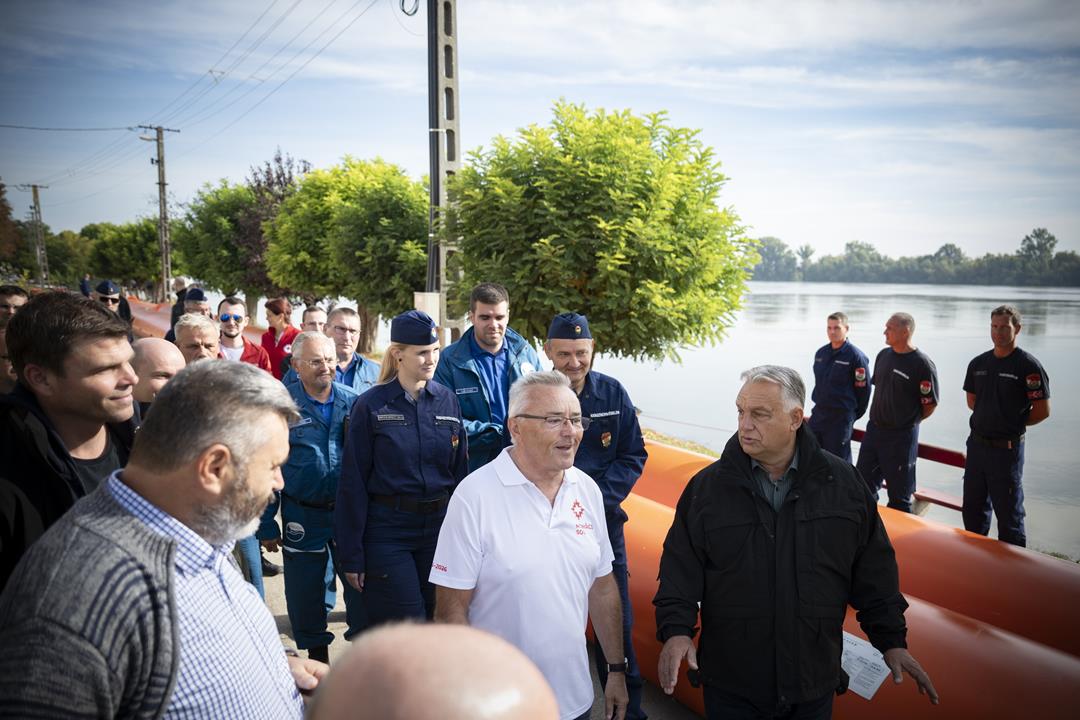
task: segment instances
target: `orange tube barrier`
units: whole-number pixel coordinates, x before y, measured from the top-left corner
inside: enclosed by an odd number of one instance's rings
[[[897,553],[903,592],[1032,640],[1080,657],[1080,621],[1077,616],[1080,599],[1080,568],[1075,564],[887,508],[878,508]],[[649,441],[649,459],[633,493],[673,508],[687,482],[697,471],[713,462],[710,457]],[[661,544],[669,526],[657,530],[657,542]]]

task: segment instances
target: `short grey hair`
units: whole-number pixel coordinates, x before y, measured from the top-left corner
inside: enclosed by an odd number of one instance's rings
[[[293,357],[299,356],[307,343],[313,341],[322,343],[329,346],[333,355],[335,347],[333,340],[322,333],[313,331],[304,331],[295,336],[292,342],[292,353]]]
[[[509,391],[508,417],[514,417],[525,403],[525,397],[531,388],[538,387],[564,387],[572,391],[572,386],[568,376],[556,370],[534,372],[523,376],[514,382]]]
[[[215,334],[219,334],[219,326],[215,321],[201,314],[195,313],[184,313],[178,320],[173,329],[175,335],[179,335],[179,331],[186,328],[197,329],[205,329]]]
[[[776,384],[781,387],[785,411],[790,411],[796,407],[805,407],[805,385],[799,373],[795,370],[785,366],[775,365],[762,365],[748,369],[741,374],[741,379],[746,385],[758,382],[768,382]]]
[[[274,413],[290,424],[300,419],[297,408],[286,388],[269,373],[251,364],[213,360],[203,360],[189,365],[172,378],[155,398],[153,412],[148,414],[136,435],[131,454],[131,462],[152,470],[170,471],[193,461],[214,443],[222,443],[229,447],[237,464],[246,465],[250,456],[267,439],[253,430],[253,423],[266,413]]]
[[[898,312],[892,314],[889,318],[896,321],[901,326],[907,329],[912,334],[915,332],[915,320],[913,316],[904,312]]]

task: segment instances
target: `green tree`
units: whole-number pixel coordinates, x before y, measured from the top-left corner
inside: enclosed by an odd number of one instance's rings
[[[296,192],[283,203],[275,219],[265,227],[268,236],[267,267],[270,280],[312,297],[352,296],[362,317],[361,353],[372,351],[378,312],[395,313],[412,306],[412,291],[423,288],[423,262],[417,263],[419,248],[426,248],[426,214],[418,201],[424,190],[407,179],[401,170],[378,159],[368,162],[346,157],[340,165],[310,172],[302,179]]]
[[[349,170],[354,184],[348,201],[336,208],[330,231],[331,272],[342,279],[342,295],[357,299],[368,314],[361,326],[374,330],[372,319],[380,315],[393,316],[413,306],[413,293],[424,288],[427,262],[428,196],[423,185],[409,178],[401,168],[377,159],[370,162],[353,162]]]
[[[173,245],[187,272],[210,288],[228,295],[244,288],[245,262],[238,239],[242,219],[255,203],[254,195],[247,186],[230,184],[222,179],[216,187],[205,183],[190,203],[173,236]]]
[[[1022,259],[1027,271],[1036,277],[1049,275],[1051,268],[1057,241],[1056,237],[1044,228],[1036,228],[1022,239],[1018,256]]]
[[[16,266],[21,246],[25,243],[18,224],[13,217],[13,209],[7,197],[7,189],[4,183],[0,181],[0,264]]]
[[[753,241],[744,237],[735,212],[716,205],[725,179],[711,149],[701,143],[697,131],[670,126],[662,112],[639,117],[628,112],[587,111],[583,106],[558,102],[550,125],[520,129],[515,140],[497,136],[490,149],[472,152],[469,164],[450,182],[453,208],[447,233],[460,240],[456,266],[463,273],[452,301],[463,310],[468,289],[479,281],[499,281],[511,291],[515,329],[532,338],[543,337],[553,314],[569,310],[587,312],[601,350],[628,357],[677,357],[677,347],[719,341],[740,304],[750,266],[757,260]]]
[[[765,281],[788,281],[796,279],[797,265],[797,258],[790,248],[780,238],[770,237],[763,237],[758,240],[757,253],[761,258],[753,270],[753,279]]]
[[[93,243],[89,258],[91,272],[97,277],[110,278],[118,282],[128,279],[139,281],[155,278],[160,271],[160,253],[157,220],[153,218],[146,218],[121,225],[100,224],[84,228],[84,233],[88,231]]]
[[[812,261],[812,257],[816,251],[810,244],[803,244],[797,248],[796,253],[799,259],[799,264],[800,274],[805,271]]]

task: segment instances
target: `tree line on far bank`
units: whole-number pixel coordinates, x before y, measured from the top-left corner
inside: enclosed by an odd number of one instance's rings
[[[633,358],[677,357],[678,348],[719,341],[741,305],[758,243],[745,235],[734,210],[718,205],[725,178],[711,148],[701,143],[696,130],[672,126],[664,113],[636,115],[628,111],[587,110],[583,105],[556,102],[551,123],[520,129],[513,138],[495,137],[489,147],[476,150],[448,185],[452,209],[438,231],[457,246],[448,272],[457,279],[448,296],[452,314],[465,314],[470,287],[485,280],[503,283],[511,294],[514,327],[528,338],[543,338],[552,315],[569,310],[587,312],[599,350]],[[336,296],[353,299],[365,321],[361,349],[371,349],[376,319],[413,307],[413,292],[424,288],[427,270],[428,210],[426,180],[414,181],[399,167],[382,159],[360,160],[347,156],[336,166],[316,169],[279,152],[240,181],[207,183],[172,215],[173,272],[196,278],[205,288],[252,297],[283,295],[309,303]],[[77,232],[46,233],[51,281],[72,286],[83,274],[142,283],[159,275],[157,221],[146,218],[122,224],[96,223]],[[33,277],[37,271],[29,226],[14,220],[0,183],[0,274]]]
[[[1058,239],[1045,228],[1036,228],[1022,239],[1018,251],[1011,254],[986,254],[981,257],[968,257],[957,245],[949,243],[930,255],[893,258],[883,255],[870,243],[857,241],[846,243],[844,254],[824,256],[817,260],[813,260],[814,248],[805,244],[794,250],[777,237],[760,237],[757,249],[760,259],[753,271],[753,280],[778,281],[907,283],[1036,286],[1080,286],[1080,255],[1073,251],[1055,251]]]

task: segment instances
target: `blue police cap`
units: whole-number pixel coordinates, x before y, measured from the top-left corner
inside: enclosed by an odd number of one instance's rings
[[[188,289],[184,299],[185,302],[208,302],[208,298],[202,288],[197,287],[193,287]]]
[[[587,319],[584,315],[571,312],[555,315],[549,327],[547,339],[592,339]]]
[[[96,292],[103,295],[115,295],[120,293],[120,288],[115,283],[110,280],[103,280],[95,288]]]
[[[429,315],[421,311],[411,310],[394,317],[391,323],[391,342],[409,345],[427,346],[439,342],[435,323]]]

